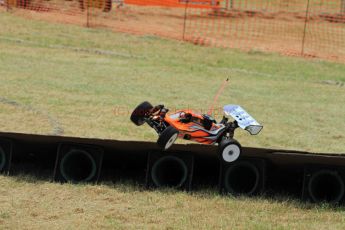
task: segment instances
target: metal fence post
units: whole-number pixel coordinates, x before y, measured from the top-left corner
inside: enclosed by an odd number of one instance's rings
[[[4,2],[6,7],[6,12],[10,12],[10,11],[11,7],[10,9],[10,4],[9,0],[5,0]]]
[[[307,0],[307,4],[305,18],[304,28],[302,41],[301,54],[302,56],[304,53],[304,49],[305,43],[306,33],[308,21],[309,15],[309,10],[310,0]]]
[[[186,26],[187,16],[187,12],[189,0],[186,0],[185,8],[184,17],[183,31],[182,38],[183,42],[185,39]]]
[[[90,18],[89,12],[90,14],[89,9],[89,1],[91,0],[83,0],[86,1],[87,8],[87,12],[86,19],[87,20],[86,23],[86,27],[90,27],[90,24],[89,19],[90,21],[89,16]]]

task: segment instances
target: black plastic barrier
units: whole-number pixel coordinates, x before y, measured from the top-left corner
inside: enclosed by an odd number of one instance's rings
[[[0,173],[8,174],[10,168],[12,155],[12,145],[11,141],[4,139],[0,139]]]
[[[167,151],[161,151],[155,143],[147,142],[57,136],[53,136],[0,132],[0,171],[11,175],[30,173],[41,179],[51,179],[61,182],[86,182],[111,181],[115,183],[130,180],[137,184],[145,185],[152,188],[171,187],[188,191],[206,188],[214,188],[218,187],[223,194],[245,195],[249,196],[263,194],[267,195],[281,193],[292,195],[314,202],[344,203],[345,154],[329,154],[311,153],[299,151],[243,147],[241,156],[237,161],[227,164],[221,162],[217,155],[217,146],[194,144],[175,144]]]
[[[98,147],[86,145],[66,144],[60,144],[58,150],[54,173],[54,179],[63,182],[71,182],[75,183],[82,182],[96,182],[98,181],[102,165],[103,153],[103,149]]]
[[[167,157],[163,157],[156,161],[152,167],[151,172],[151,176],[154,183],[157,187],[162,187],[166,186],[171,187],[175,187],[179,188],[180,187],[186,182],[188,175],[188,169],[186,164],[180,159],[176,157],[172,156],[165,156]]]
[[[309,200],[313,202],[318,202],[341,203],[344,199],[345,190],[344,179],[345,177],[344,173],[344,169],[339,167],[325,166],[321,165],[317,166],[313,165],[314,166],[307,166],[305,170],[305,174],[303,194],[303,198]]]
[[[189,153],[184,153],[162,152],[164,153],[156,152],[150,152],[148,156],[148,163],[146,179],[146,183],[147,187],[155,187],[159,188],[162,187],[167,187],[186,190],[188,191],[191,189],[191,185],[193,174],[193,168],[194,160],[193,156]]]
[[[0,147],[0,170],[1,172],[4,168],[7,160],[6,154],[2,147]]]
[[[222,173],[220,177],[220,187],[221,191],[226,193],[230,193],[234,195],[245,195],[249,196],[254,195],[261,193],[264,189],[265,183],[265,162],[262,160],[249,159],[245,160],[239,160],[234,162],[230,164],[221,165]]]

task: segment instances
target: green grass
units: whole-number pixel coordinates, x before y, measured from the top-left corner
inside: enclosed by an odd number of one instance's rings
[[[24,106],[30,106],[54,117],[61,125],[64,130],[64,135],[105,138],[156,141],[156,136],[153,130],[147,127],[136,128],[129,120],[129,114],[134,107],[143,100],[147,100],[155,104],[162,103],[171,108],[190,108],[206,111],[218,88],[226,77],[230,77],[230,83],[220,98],[216,106],[232,103],[242,105],[260,122],[264,125],[264,131],[258,136],[251,136],[243,131],[237,132],[237,137],[243,145],[250,146],[297,149],[319,152],[345,152],[345,136],[343,132],[345,108],[345,87],[321,83],[327,80],[338,82],[345,82],[345,65],[315,60],[287,57],[253,51],[246,53],[234,50],[195,46],[191,44],[162,39],[152,36],[135,36],[115,33],[105,30],[98,30],[26,20],[3,12],[0,16],[1,23],[0,28],[0,96],[17,102]],[[48,120],[42,113],[38,114],[5,104],[0,104],[0,126],[2,131],[13,131],[45,134],[51,132]]]
[[[345,108],[345,87],[334,84],[323,84],[322,81],[345,82],[345,65],[321,61],[287,57],[253,51],[248,53],[227,49],[204,47],[148,36],[136,36],[113,33],[109,31],[91,29],[26,20],[6,13],[0,13],[0,97],[4,99],[0,105],[0,131],[12,131],[44,134],[53,131],[47,114],[59,121],[66,135],[91,137],[156,141],[156,136],[150,127],[137,128],[129,122],[129,111],[143,100],[148,100],[155,104],[162,103],[171,108],[190,108],[206,110],[221,83],[226,77],[230,77],[230,84],[221,97],[217,105],[236,103],[244,107],[266,127],[259,136],[253,137],[244,132],[238,132],[238,139],[247,146],[287,148],[327,152],[345,152],[345,137],[343,133]],[[344,210],[323,205],[302,204],[288,198],[265,198],[227,197],[218,195],[214,189],[190,194],[173,191],[142,191],[141,187],[123,184],[94,186],[90,185],[63,185],[45,182],[23,176],[13,177],[0,177],[0,228],[47,229],[84,229],[97,228],[120,229],[318,229],[344,229]],[[5,101],[16,101],[16,106]]]
[[[214,191],[195,192],[191,194],[169,190],[146,191],[137,186],[133,186],[119,184],[113,185],[88,185],[56,184],[45,182],[34,182],[29,178],[17,179],[0,176],[0,223],[2,228],[17,229],[73,229],[343,229],[345,218],[344,208],[323,205],[301,204],[294,200],[286,198],[260,198],[232,197],[220,196]]]

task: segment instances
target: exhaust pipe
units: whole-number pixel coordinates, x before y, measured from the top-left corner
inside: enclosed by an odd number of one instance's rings
[[[74,182],[74,183],[81,182],[88,182],[92,180],[96,176],[97,168],[95,160],[90,154],[90,153],[84,150],[78,149],[73,149],[65,154],[62,159],[60,165],[60,172],[63,178],[67,181]]]
[[[256,192],[259,185],[260,173],[256,166],[248,162],[240,162],[232,164],[228,167],[224,175],[224,187],[227,192],[236,195],[252,195]]]
[[[152,167],[151,173],[151,177],[153,182],[156,187],[165,187],[180,188],[183,186],[187,179],[188,175],[188,168],[185,162],[179,158],[178,158],[174,156],[166,156],[161,158],[154,163]]]
[[[0,171],[1,173],[4,168],[6,164],[6,155],[4,151],[0,145]]]
[[[312,175],[309,181],[308,187],[309,194],[313,202],[321,202],[338,203],[343,198],[345,190],[343,181],[338,172],[329,170],[320,170]]]

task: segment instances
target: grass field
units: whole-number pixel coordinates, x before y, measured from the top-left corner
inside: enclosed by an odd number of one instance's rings
[[[51,133],[57,122],[64,131],[63,135],[106,138],[156,141],[156,135],[149,127],[136,128],[129,120],[129,114],[133,107],[145,99],[155,104],[162,103],[171,108],[191,108],[205,111],[223,80],[230,76],[230,83],[216,106],[233,103],[242,105],[266,127],[259,136],[253,137],[244,132],[238,132],[237,138],[246,146],[285,148],[311,151],[345,153],[344,119],[345,109],[345,65],[317,60],[286,57],[256,51],[244,52],[233,50],[196,46],[151,36],[135,36],[73,26],[26,20],[0,11],[0,131],[9,131],[45,134]],[[288,199],[261,199],[222,197],[212,190],[193,194],[170,191],[141,191],[140,187],[133,185],[62,185],[39,181],[24,176],[10,178],[0,177],[0,228],[40,229],[44,228],[64,229],[105,227],[125,229],[130,228],[214,228],[291,229],[344,229],[344,210],[299,203]]]
[[[314,206],[306,204],[301,204],[293,200],[283,199],[243,198],[223,197],[212,191],[206,191],[190,194],[168,190],[154,191],[142,191],[140,187],[124,185],[103,185],[99,186],[83,185],[56,184],[33,181],[29,178],[23,178],[17,179],[0,176],[0,228],[9,229],[99,229],[103,228],[114,229],[344,229],[344,208],[331,208],[327,205],[321,206]]]

